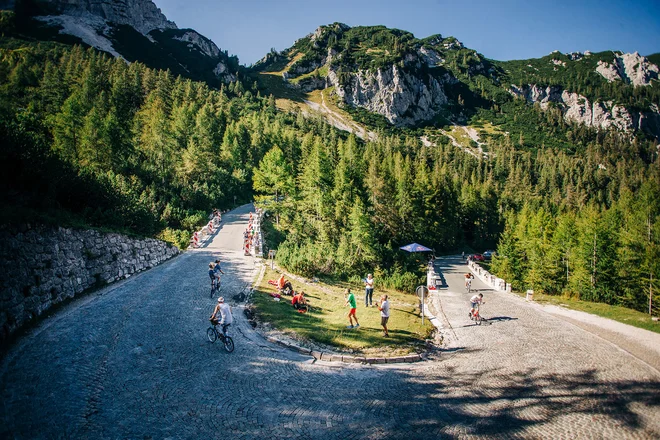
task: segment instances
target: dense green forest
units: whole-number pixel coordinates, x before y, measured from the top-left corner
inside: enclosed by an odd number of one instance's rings
[[[180,245],[187,243],[190,231],[202,222],[213,207],[225,208],[236,202],[251,200],[251,170],[274,141],[282,137],[288,116],[276,114],[270,100],[257,98],[239,82],[213,91],[204,83],[173,76],[167,71],[152,70],[139,63],[128,64],[93,50],[48,43],[20,44],[5,38],[4,44],[12,48],[0,51],[0,126],[3,172],[1,177],[3,212],[8,221],[29,218],[120,229],[148,235],[157,234]]]
[[[566,123],[560,115],[510,100],[506,102],[521,119],[520,132],[500,133],[489,140],[488,154],[477,158],[453,146],[446,137],[437,137],[437,146],[423,146],[418,137],[381,132],[376,142],[365,142],[329,126],[322,120],[277,111],[272,97],[262,96],[256,85],[245,79],[217,89],[135,63],[129,64],[94,51],[48,43],[26,43],[4,39],[0,57],[0,136],[3,172],[0,181],[4,221],[47,220],[126,230],[145,235],[157,235],[182,245],[211,209],[251,200],[253,196],[274,215],[269,237],[281,265],[304,275],[324,274],[348,278],[374,271],[385,284],[407,290],[420,282],[419,262],[397,248],[415,240],[441,253],[498,246],[493,270],[521,288],[646,309],[650,285],[658,291],[658,246],[660,239],[660,165],[655,140],[614,132],[600,132]],[[517,117],[498,109],[483,109],[511,125]]]

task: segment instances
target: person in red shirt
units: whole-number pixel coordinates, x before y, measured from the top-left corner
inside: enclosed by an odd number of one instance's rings
[[[305,298],[304,297],[304,291],[300,291],[299,293],[293,296],[292,300],[292,304],[295,309],[302,309],[306,308],[307,303]]]
[[[290,282],[289,281],[284,279],[284,274],[282,274],[280,278],[278,280],[277,286],[281,293],[286,294],[287,294],[287,291],[291,292],[290,294],[294,293],[293,292],[293,288]]]

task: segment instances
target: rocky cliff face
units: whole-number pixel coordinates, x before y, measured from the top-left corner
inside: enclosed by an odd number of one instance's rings
[[[615,55],[614,60],[610,63],[599,61],[596,70],[599,73],[610,82],[619,80],[634,86],[649,86],[652,79],[658,80],[659,69],[656,65],[651,63],[646,57],[641,56],[636,52],[631,54],[629,53],[619,55]]]
[[[657,105],[652,106],[651,111],[643,112],[628,109],[611,101],[602,102],[598,101],[590,102],[586,97],[563,90],[559,87],[540,87],[536,85],[526,85],[520,87],[513,85],[509,91],[512,95],[523,98],[530,103],[539,103],[544,110],[551,102],[559,105],[564,113],[564,119],[569,122],[573,122],[601,129],[608,129],[612,128],[628,132],[634,130],[642,130],[658,136],[660,132],[657,125],[660,118]]]
[[[79,16],[83,17],[89,14],[100,17],[109,22],[128,25],[145,35],[155,29],[176,29],[176,25],[165,17],[157,6],[150,0],[36,0],[37,4],[49,11],[62,15]]]
[[[187,43],[192,47],[196,48],[200,51],[207,56],[212,57],[217,57],[220,55],[220,51],[218,47],[210,40],[202,36],[195,31],[187,30],[181,36],[177,36],[173,37],[173,39]]]
[[[344,104],[354,107],[358,107],[382,115],[392,124],[398,126],[412,126],[431,119],[439,113],[442,107],[448,103],[448,98],[443,86],[447,84],[454,84],[458,81],[447,73],[440,77],[431,74],[423,68],[434,68],[442,65],[444,61],[441,55],[432,48],[421,46],[416,52],[407,54],[400,64],[391,64],[375,70],[359,69],[354,71],[348,70],[340,63],[333,63],[338,54],[336,50],[330,47],[321,59],[310,61],[302,59],[291,65],[283,75],[283,79],[290,82],[290,86],[306,92],[313,90],[334,87],[336,93]],[[299,80],[295,79],[323,67],[327,68],[327,75],[322,77],[313,75]],[[318,45],[325,28],[320,28],[308,37],[312,43]],[[343,24],[342,30],[350,29]]]
[[[329,69],[328,80],[329,84],[334,86],[337,94],[348,105],[364,108],[372,112],[380,114],[386,117],[390,123],[399,126],[415,125],[420,122],[433,118],[448,101],[443,88],[443,83],[430,75],[425,78],[406,72],[397,66],[393,65],[374,71],[359,71],[355,74],[351,74],[348,82],[341,83],[335,69]]]

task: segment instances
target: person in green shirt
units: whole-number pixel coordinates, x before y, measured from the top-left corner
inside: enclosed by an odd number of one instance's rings
[[[348,287],[345,292],[346,301],[345,306],[350,305],[350,309],[348,315],[349,320],[350,324],[347,328],[359,328],[360,326],[356,314],[356,302],[354,294],[350,290]],[[353,317],[355,320],[355,325],[353,325]]]

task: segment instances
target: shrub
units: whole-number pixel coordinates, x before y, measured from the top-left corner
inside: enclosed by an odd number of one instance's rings
[[[199,227],[205,224],[207,220],[206,214],[202,211],[189,211],[189,213],[181,222],[183,229],[190,231],[194,231]]]
[[[180,249],[185,249],[188,247],[192,234],[188,231],[184,230],[180,230],[169,228],[165,228],[158,236],[158,238],[164,241],[172,244],[176,246]]]

